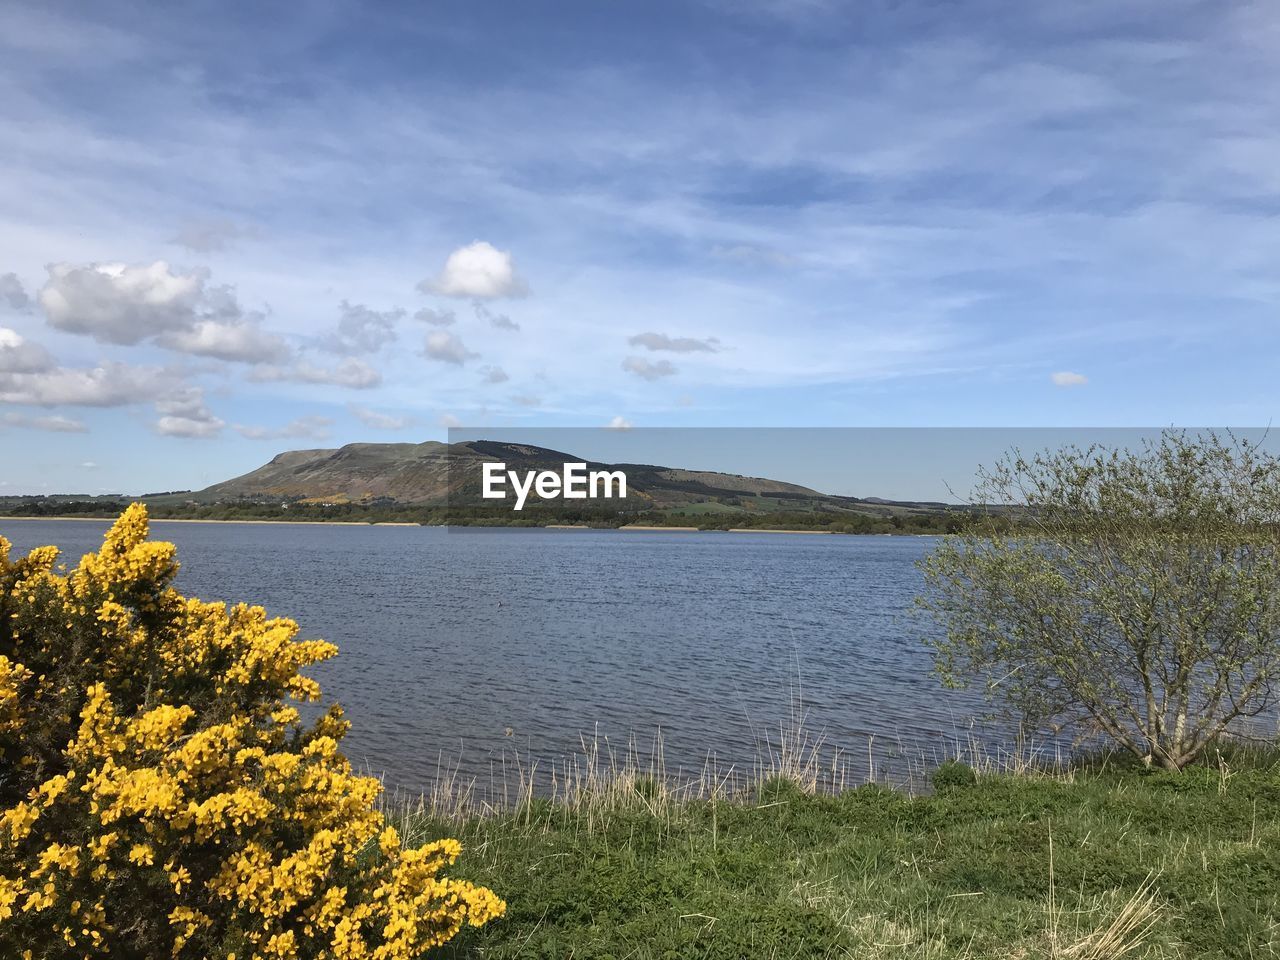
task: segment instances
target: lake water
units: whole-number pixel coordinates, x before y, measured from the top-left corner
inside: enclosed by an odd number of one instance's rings
[[[181,589],[202,598],[257,603],[300,622],[304,636],[333,640],[342,653],[313,671],[329,697],[342,702],[353,725],[345,749],[354,762],[406,791],[426,788],[446,768],[490,784],[504,763],[537,761],[543,773],[580,749],[582,736],[624,748],[630,736],[647,749],[660,728],[667,770],[698,770],[711,755],[720,768],[748,769],[801,703],[809,730],[844,753],[857,780],[875,763],[875,776],[903,780],[913,757],[941,753],[979,708],[972,696],[944,690],[930,674],[931,659],[909,610],[921,580],[915,564],[934,544],[934,538],[482,529],[457,531],[422,527],[153,523],[153,536],[178,544]],[[20,550],[53,542],[73,561],[100,543],[105,521],[0,521],[0,532]]]

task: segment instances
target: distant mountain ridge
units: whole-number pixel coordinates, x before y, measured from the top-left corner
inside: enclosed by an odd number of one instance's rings
[[[188,495],[187,499],[208,503],[237,500],[354,503],[391,502],[409,505],[435,505],[475,494],[483,461],[501,461],[514,471],[560,469],[564,462],[586,462],[589,469],[623,470],[627,475],[629,500],[657,509],[739,501],[743,498],[760,498],[800,509],[826,508],[880,513],[946,508],[942,505],[827,495],[798,484],[766,478],[634,463],[604,464],[542,447],[496,441],[478,440],[452,444],[432,440],[420,443],[351,443],[339,448],[285,451],[255,470]]]

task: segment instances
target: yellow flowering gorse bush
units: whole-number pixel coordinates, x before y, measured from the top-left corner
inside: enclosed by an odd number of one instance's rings
[[[478,926],[504,912],[505,904],[487,889],[440,875],[461,851],[451,838],[408,849],[375,806],[379,782],[355,775],[338,747],[347,727],[338,707],[305,725],[294,703],[319,699],[319,685],[298,671],[337,653],[328,642],[298,640],[295,622],[268,618],[260,607],[203,602],[181,596],[171,585],[177,568],[174,545],[147,541],[147,512],[135,504],[112,527],[101,548],[68,573],[56,568],[57,550],[46,546],[13,561],[9,543],[0,536],[0,957],[332,958],[336,960],[410,960],[453,937],[466,924]]]

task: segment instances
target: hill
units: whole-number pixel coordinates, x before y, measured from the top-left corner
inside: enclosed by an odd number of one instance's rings
[[[477,502],[483,462],[505,462],[510,470],[558,470],[564,462],[585,461],[589,470],[621,470],[628,475],[628,509],[664,510],[707,507],[852,511],[880,516],[947,509],[946,505],[834,496],[800,485],[775,479],[637,463],[606,463],[584,460],[572,454],[531,445],[482,440],[453,444],[431,441],[420,443],[354,443],[335,449],[285,451],[255,470],[182,497],[205,504],[232,501],[327,503],[388,503],[428,506]]]
[[[337,449],[308,449],[283,452],[252,472],[218,483],[187,497],[204,503],[231,500],[305,500],[339,502],[364,502],[383,500],[414,504],[443,503],[449,494],[450,458],[471,456],[470,451],[450,448],[448,444],[432,441],[421,443],[352,443]]]

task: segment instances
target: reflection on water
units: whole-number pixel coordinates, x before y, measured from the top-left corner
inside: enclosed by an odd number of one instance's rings
[[[711,755],[721,767],[751,768],[764,736],[774,741],[800,698],[809,730],[845,752],[859,778],[873,762],[878,775],[901,776],[907,756],[942,751],[980,707],[971,696],[943,690],[930,674],[931,658],[916,638],[924,624],[907,622],[920,579],[914,563],[932,547],[932,538],[630,532],[174,523],[156,522],[152,534],[179,544],[181,589],[206,599],[245,600],[298,620],[305,634],[337,642],[342,655],[314,670],[327,696],[342,702],[353,725],[345,747],[354,762],[408,790],[433,782],[442,763],[485,781],[515,750],[544,769],[580,748],[582,734],[622,746],[631,735],[646,745],[661,728],[667,769],[699,769]],[[20,549],[55,542],[73,559],[100,542],[105,522],[0,520],[0,531]]]

